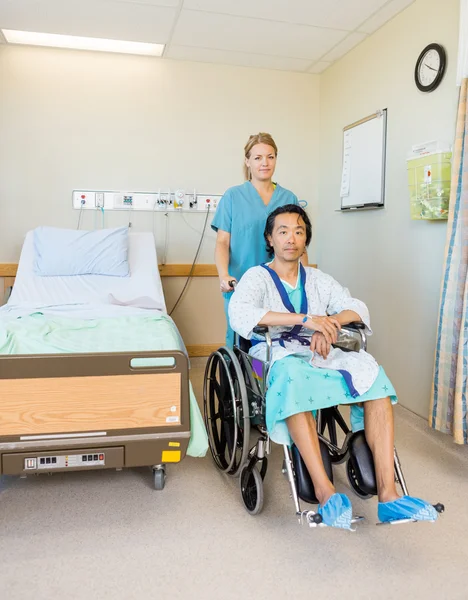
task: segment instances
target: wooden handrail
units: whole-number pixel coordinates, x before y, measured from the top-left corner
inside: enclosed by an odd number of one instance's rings
[[[159,265],[159,270],[161,277],[187,277],[190,273],[192,265],[188,264],[168,264],[164,265]],[[217,272],[215,264],[196,264],[192,274],[193,277],[217,277]],[[18,265],[14,263],[0,263],[0,277],[15,277],[17,272]],[[309,265],[313,267],[317,265]]]

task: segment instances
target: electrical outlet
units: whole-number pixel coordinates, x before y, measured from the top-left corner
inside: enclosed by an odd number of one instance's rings
[[[103,208],[104,206],[104,193],[102,192],[96,192],[95,197],[95,204],[97,208]]]

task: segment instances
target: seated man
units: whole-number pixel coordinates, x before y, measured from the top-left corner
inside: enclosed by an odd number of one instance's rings
[[[394,477],[394,446],[392,402],[397,403],[396,392],[384,371],[367,351],[347,352],[332,347],[342,326],[354,322],[363,322],[370,335],[369,313],[364,303],[350,297],[349,292],[330,276],[316,269],[301,266],[300,258],[311,239],[311,224],[305,211],[297,205],[287,205],[277,209],[269,215],[264,233],[268,252],[273,259],[270,263],[249,269],[238,283],[228,308],[231,327],[243,337],[253,341],[251,354],[262,361],[266,359],[266,342],[252,333],[255,326],[268,326],[273,340],[272,366],[270,370],[266,398],[266,423],[271,439],[282,444],[296,444],[311,476],[319,504],[318,510],[326,525],[350,529],[352,514],[351,504],[346,495],[337,493],[327,475],[322,461],[313,411],[340,404],[351,404],[353,430],[362,429],[365,423],[366,438],[374,458],[378,495],[378,516],[381,522],[411,518],[417,520],[435,520],[438,514],[428,502],[408,496],[401,498],[397,492]]]

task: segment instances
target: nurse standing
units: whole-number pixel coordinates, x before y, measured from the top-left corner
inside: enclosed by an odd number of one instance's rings
[[[267,262],[268,256],[263,235],[266,220],[269,214],[280,206],[299,203],[294,193],[271,181],[275,171],[278,150],[273,138],[267,133],[259,133],[250,137],[244,149],[245,158],[244,167],[245,184],[228,188],[219,204],[211,226],[217,233],[215,261],[220,281],[220,288],[223,295],[227,325],[226,346],[233,347],[234,333],[229,324],[228,315],[228,305],[233,290],[228,283],[233,280],[238,281],[249,268]]]

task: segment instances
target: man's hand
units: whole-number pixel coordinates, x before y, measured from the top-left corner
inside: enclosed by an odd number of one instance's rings
[[[324,335],[319,332],[315,332],[312,337],[311,340],[310,348],[312,352],[315,352],[321,356],[326,359],[331,349],[331,344],[327,342]]]
[[[223,276],[225,277],[220,277],[220,288],[221,292],[229,293],[234,291],[234,288],[229,283],[233,281],[237,283],[236,279],[228,274],[229,275]]]
[[[319,332],[320,332],[324,335],[325,339],[329,345],[336,343],[338,337],[338,333],[341,329],[341,325],[337,318],[332,316],[319,316],[311,315],[303,325],[305,328]]]

